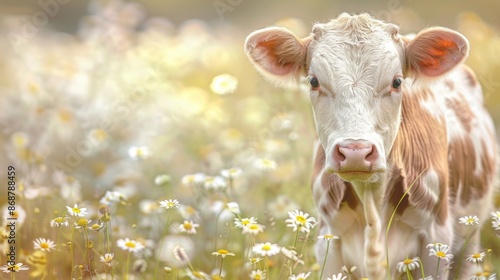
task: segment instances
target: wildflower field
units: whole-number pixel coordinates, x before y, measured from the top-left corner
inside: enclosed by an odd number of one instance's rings
[[[0,148],[0,212],[2,224],[0,242],[0,279],[335,279],[349,279],[357,267],[346,267],[335,275],[322,275],[323,261],[314,258],[314,243],[321,242],[335,247],[338,237],[327,235],[318,236],[318,217],[310,189],[313,144],[316,137],[306,85],[285,90],[272,87],[255,71],[243,53],[243,41],[248,32],[240,30],[229,21],[189,19],[176,24],[163,17],[150,15],[140,2],[91,1],[74,33],[61,32],[43,23],[42,7],[27,16],[0,15]],[[486,105],[500,124],[500,39],[498,28],[473,13],[458,14],[453,27],[469,38],[472,48],[468,63],[477,73],[486,93]],[[450,256],[447,244],[429,244],[429,251],[443,267],[463,261],[477,263],[477,274],[462,279],[494,279],[500,272],[500,212],[494,212],[482,230],[483,244],[466,244],[477,247],[477,255]],[[253,28],[279,24],[305,36],[311,25],[297,18],[289,17],[267,22]],[[397,264],[403,278],[412,279],[411,270],[423,269],[415,255]],[[473,216],[455,221],[466,227],[478,226]],[[65,13],[62,3],[57,12]],[[6,264],[14,257],[15,265]],[[53,17],[46,11],[46,21]],[[434,271],[425,272],[432,279]],[[495,206],[500,209],[499,197]]]

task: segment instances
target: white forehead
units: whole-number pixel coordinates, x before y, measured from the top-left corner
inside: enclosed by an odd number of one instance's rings
[[[378,83],[392,80],[396,72],[401,72],[403,60],[403,44],[398,33],[398,26],[377,20],[366,14],[354,15],[342,14],[336,19],[324,24],[316,24],[313,28],[314,37],[308,49],[308,63],[310,72],[316,75],[320,81],[325,79],[337,81],[331,85],[322,84],[326,87],[341,84],[346,86],[361,83],[370,83],[372,87],[378,85]]]

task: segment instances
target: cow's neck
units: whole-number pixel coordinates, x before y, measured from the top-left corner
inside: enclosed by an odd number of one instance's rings
[[[382,212],[386,207],[382,207],[386,189],[385,176],[380,176],[382,177],[379,181],[370,183],[362,182],[351,182],[357,195],[362,203],[363,211],[366,224],[365,229],[365,242],[364,246],[365,266],[369,271],[368,272],[371,277],[375,279],[382,279],[385,272],[383,268],[379,265],[383,262],[384,250],[382,235],[383,223],[382,217],[386,216]]]

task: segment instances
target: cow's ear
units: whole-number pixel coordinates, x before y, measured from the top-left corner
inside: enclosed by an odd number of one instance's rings
[[[307,48],[311,39],[310,37],[302,39],[297,38],[294,34],[285,28],[277,27],[269,27],[251,33],[247,38],[245,44],[245,51],[250,60],[258,70],[262,74],[272,82],[278,85],[284,85],[297,82],[299,77],[305,68],[306,60]]]
[[[409,72],[415,75],[423,75],[429,77],[437,77],[449,71],[465,60],[469,52],[469,45],[467,39],[459,33],[449,29],[437,27],[424,30],[411,40],[406,42],[406,51],[405,51],[407,67]]]

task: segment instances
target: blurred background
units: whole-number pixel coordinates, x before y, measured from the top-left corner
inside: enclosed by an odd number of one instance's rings
[[[486,106],[500,125],[500,2],[487,0],[469,1],[391,0],[361,1],[197,0],[186,1],[60,0],[22,1],[7,0],[0,2],[0,171],[1,182],[6,182],[7,165],[15,166],[17,173],[16,201],[19,218],[20,261],[30,264],[30,276],[51,279],[49,275],[76,275],[69,262],[56,266],[56,255],[36,253],[46,262],[34,261],[33,240],[40,237],[62,240],[56,254],[63,255],[71,250],[65,242],[72,239],[71,229],[58,230],[50,227],[50,221],[59,216],[67,216],[66,207],[77,203],[87,208],[89,219],[103,221],[102,204],[112,214],[113,224],[107,224],[114,239],[126,237],[140,239],[148,248],[148,253],[134,257],[147,263],[144,267],[139,264],[131,271],[139,279],[150,279],[156,256],[161,255],[162,266],[185,267],[187,263],[177,262],[170,251],[161,254],[157,249],[163,237],[182,236],[178,229],[183,220],[192,220],[201,225],[197,236],[183,240],[195,267],[210,273],[214,260],[210,254],[215,248],[206,244],[223,244],[240,255],[232,261],[234,267],[244,267],[245,244],[239,233],[231,226],[233,215],[227,213],[227,202],[238,202],[242,217],[255,216],[267,229],[254,240],[259,241],[271,240],[284,246],[294,237],[283,224],[289,210],[301,209],[317,217],[310,191],[312,145],[316,137],[307,93],[297,89],[279,89],[271,87],[259,76],[243,53],[243,41],[251,31],[270,25],[286,26],[300,36],[306,36],[315,22],[328,20],[343,12],[355,13],[367,12],[378,18],[401,25],[401,33],[415,33],[426,27],[441,25],[457,30],[470,39],[471,51],[467,64],[474,69],[484,88]],[[172,224],[164,235],[165,215],[157,205],[161,199],[179,199],[182,208],[172,216]],[[488,222],[484,231],[485,248],[493,248],[493,260],[498,260],[500,245]],[[302,270],[314,270],[316,261],[309,250],[304,257],[306,264]],[[123,266],[127,255],[116,250],[115,261]],[[6,207],[6,188],[1,188],[0,206]],[[300,240],[310,249],[315,238],[304,237]],[[91,269],[85,266],[80,275],[88,277]],[[102,235],[89,236],[97,245]],[[96,261],[104,251],[93,251]],[[232,169],[232,177],[221,171]],[[5,242],[0,241],[1,249],[6,251]],[[107,271],[99,270],[105,280]],[[83,262],[78,256],[73,264]]]

